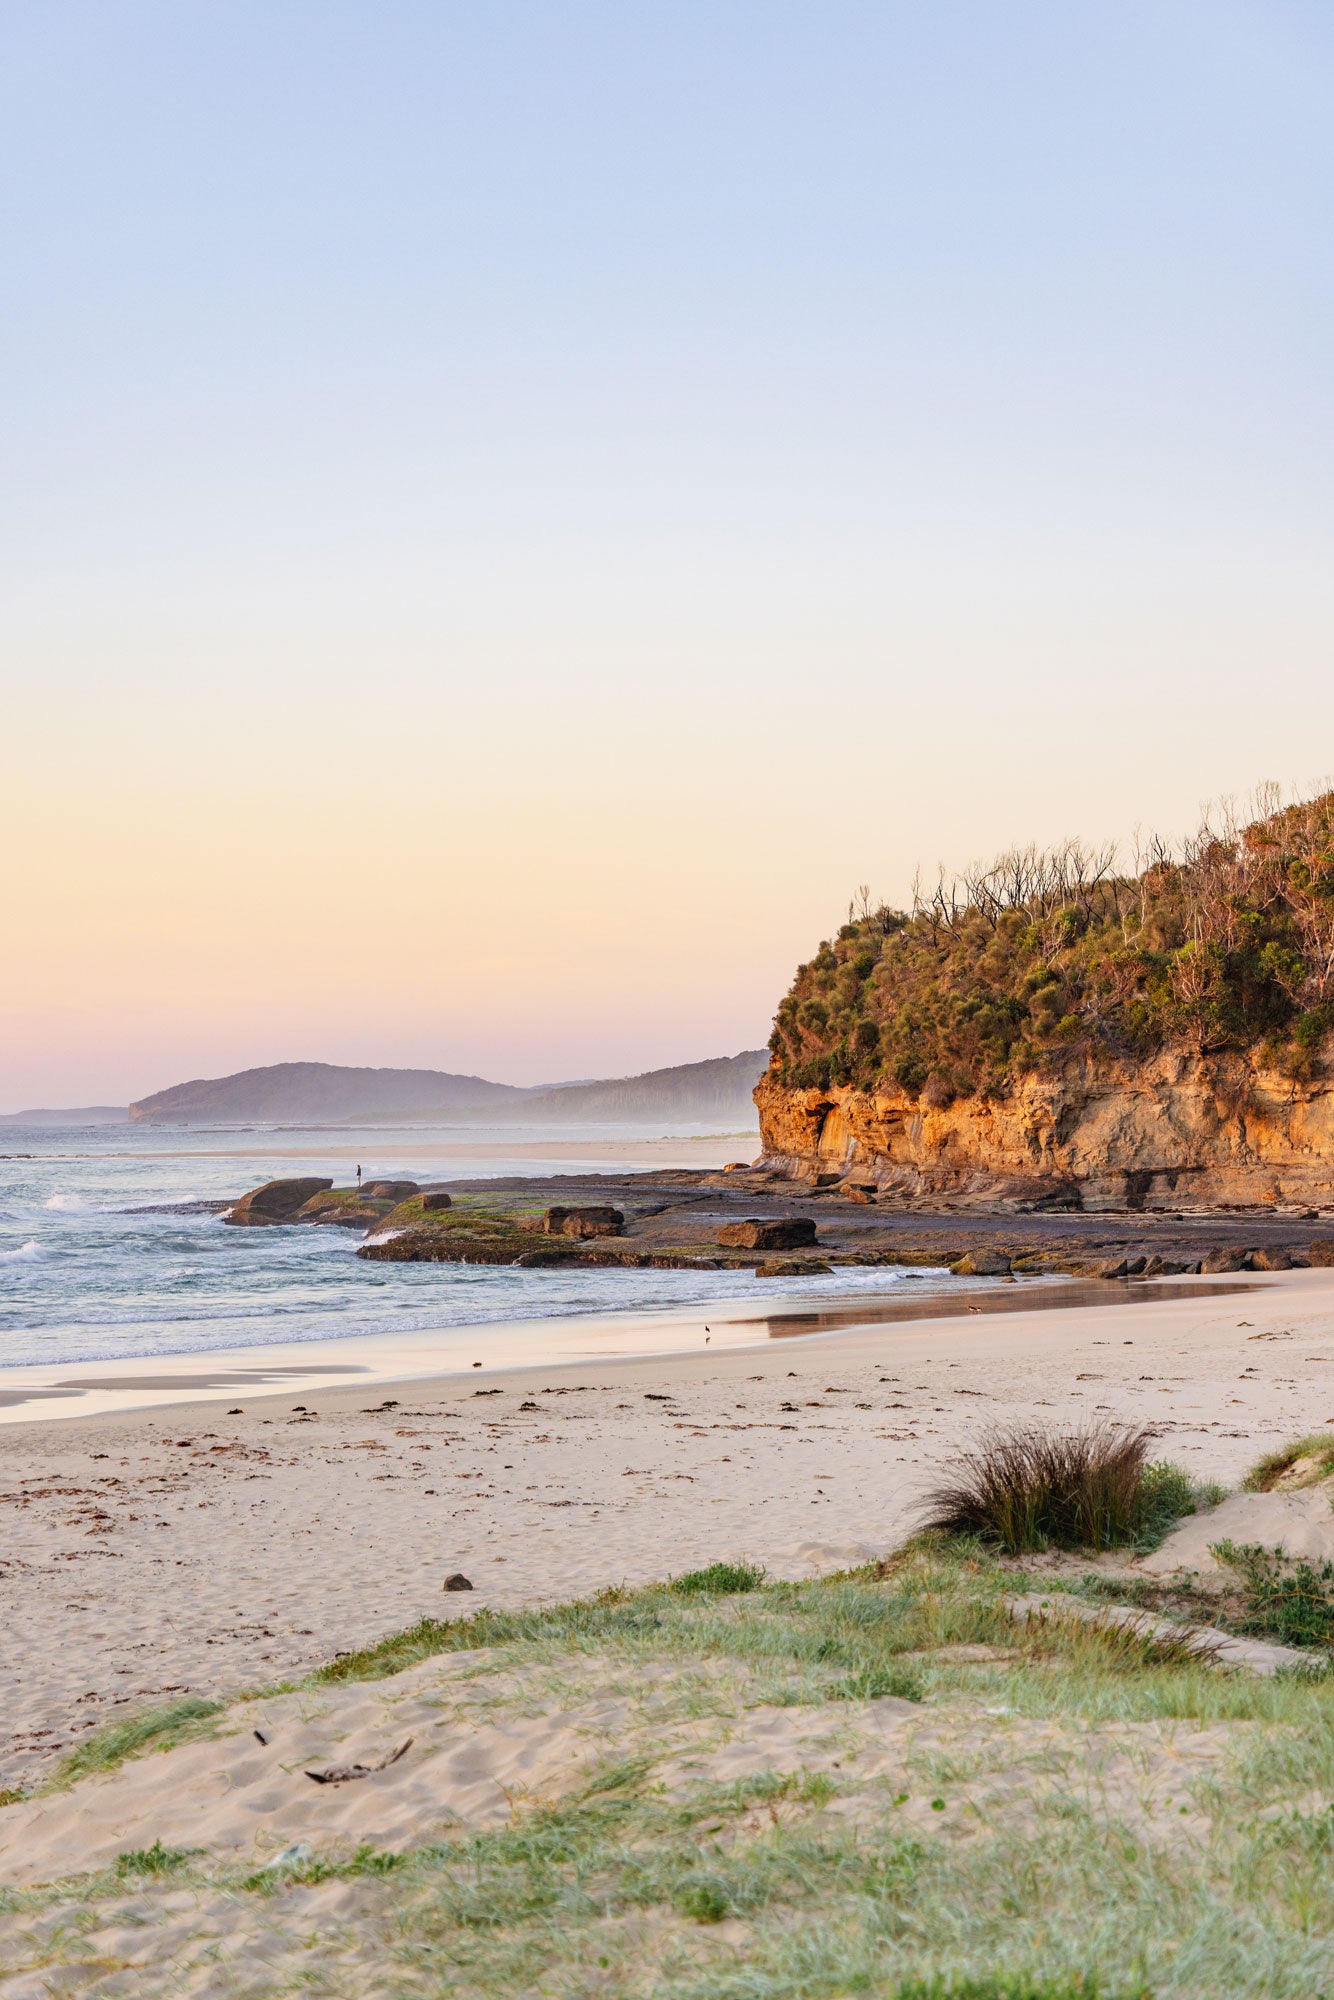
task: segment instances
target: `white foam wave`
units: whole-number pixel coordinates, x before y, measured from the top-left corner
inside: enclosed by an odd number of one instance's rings
[[[87,1211],[92,1206],[81,1195],[75,1194],[56,1193],[47,1199],[43,1206],[49,1210],[72,1211]]]
[[[35,1240],[31,1240],[23,1245],[12,1249],[0,1251],[0,1262],[9,1263],[38,1261],[45,1254]]]

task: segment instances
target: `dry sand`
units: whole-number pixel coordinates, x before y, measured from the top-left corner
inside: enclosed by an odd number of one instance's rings
[[[35,1419],[0,1432],[0,1609],[7,1637],[0,1666],[0,1787],[30,1786],[86,1731],[131,1708],[271,1683],[430,1614],[567,1599],[611,1583],[648,1581],[718,1558],[753,1558],[781,1576],[818,1574],[886,1551],[911,1532],[917,1498],[948,1455],[996,1420],[1106,1417],[1151,1423],[1169,1454],[1197,1475],[1234,1483],[1262,1449],[1334,1420],[1334,1273],[1312,1271],[1257,1278],[1231,1296],[887,1325],[718,1354],[535,1370],[485,1380],[467,1376],[246,1398],[239,1416],[226,1400],[111,1417]],[[443,1579],[460,1569],[475,1592],[444,1595]]]

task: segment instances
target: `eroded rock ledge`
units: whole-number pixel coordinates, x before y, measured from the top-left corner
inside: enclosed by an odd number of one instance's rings
[[[824,1177],[915,1203],[1113,1212],[1327,1209],[1334,1205],[1334,1090],[1326,1080],[1300,1085],[1238,1053],[1206,1058],[1174,1049],[1137,1065],[1072,1058],[1055,1070],[1027,1075],[1002,1096],[974,1095],[938,1106],[898,1087],[789,1089],[768,1073],[756,1088],[765,1167],[816,1184]]]

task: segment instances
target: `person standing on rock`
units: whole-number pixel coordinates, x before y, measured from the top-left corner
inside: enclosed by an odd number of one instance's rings
[[[358,1164],[355,1171],[356,1175],[356,1184],[359,1190],[362,1183],[362,1166]]]

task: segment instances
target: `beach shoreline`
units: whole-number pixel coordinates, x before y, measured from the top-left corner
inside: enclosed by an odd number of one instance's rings
[[[285,1680],[426,1615],[570,1599],[612,1584],[645,1582],[717,1558],[754,1560],[776,1575],[817,1574],[882,1556],[911,1533],[922,1493],[948,1458],[996,1422],[1118,1421],[1150,1425],[1157,1449],[1199,1477],[1234,1484],[1263,1449],[1334,1420],[1334,1272],[1318,1270],[1238,1278],[1228,1291],[1132,1299],[1127,1285],[1110,1305],[882,1323],[744,1346],[516,1368],[512,1371],[282,1388],[220,1400],[10,1425],[0,1432],[0,1503],[6,1511],[0,1598],[10,1639],[0,1671],[0,1787],[33,1784],[89,1729],[136,1707]],[[472,1592],[445,1594],[444,1578],[462,1570]]]

